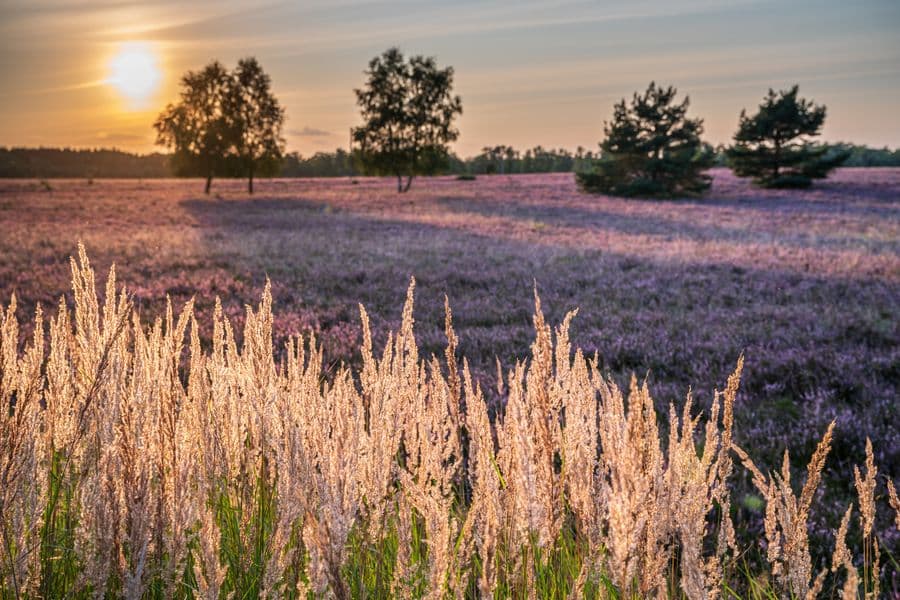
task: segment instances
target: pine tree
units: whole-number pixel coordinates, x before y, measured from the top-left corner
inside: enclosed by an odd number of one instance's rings
[[[810,142],[808,138],[818,135],[825,121],[826,107],[798,97],[798,86],[794,85],[790,90],[775,93],[771,88],[754,116],[749,116],[742,110],[738,130],[734,136],[734,145],[726,151],[727,158],[736,175],[743,177],[752,177],[758,185],[775,188],[807,188],[815,178],[826,178],[830,171],[843,163],[849,156],[849,152]]]
[[[614,106],[613,121],[605,124],[605,139],[600,143],[601,155],[599,160],[594,161],[590,171],[577,173],[579,186],[586,191],[629,197],[668,197],[699,194],[710,187],[711,178],[703,172],[713,164],[713,154],[711,148],[699,139],[704,126],[701,119],[690,119],[685,116],[690,102],[687,97],[680,103],[674,102],[677,91],[674,87],[662,88],[652,82],[642,96],[635,93],[629,106],[624,99]]]

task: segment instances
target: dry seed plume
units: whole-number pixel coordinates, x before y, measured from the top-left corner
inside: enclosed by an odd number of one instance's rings
[[[828,427],[807,466],[807,478],[798,498],[792,489],[789,453],[785,451],[781,471],[766,477],[753,463],[749,456],[739,448],[735,447],[736,452],[753,476],[753,482],[766,501],[765,530],[767,541],[767,556],[773,574],[785,593],[798,597],[815,597],[822,583],[822,576],[812,577],[812,562],[809,549],[808,520],[814,494],[820,481],[826,458],[830,450],[834,426],[834,421]]]
[[[900,498],[899,498],[895,487],[893,481],[889,480],[887,483],[889,495],[889,501],[892,508],[894,510],[895,522],[897,529],[900,530]]]

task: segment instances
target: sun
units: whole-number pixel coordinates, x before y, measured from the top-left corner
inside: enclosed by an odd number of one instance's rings
[[[106,81],[135,106],[144,105],[157,88],[161,79],[161,73],[159,69],[157,55],[149,44],[142,42],[127,42],[121,44],[116,53],[109,61],[109,75]]]

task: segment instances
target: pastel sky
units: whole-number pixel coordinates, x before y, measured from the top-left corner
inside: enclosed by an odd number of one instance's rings
[[[707,139],[714,143],[729,141],[741,109],[755,107],[769,87],[782,88],[798,82],[803,95],[829,107],[823,139],[900,147],[900,2],[894,0],[634,0],[627,2],[575,0],[462,1],[296,0],[291,2],[75,0],[0,0],[0,145],[110,147],[146,152],[154,149],[151,122],[166,103],[176,99],[180,75],[215,58],[231,66],[242,56],[255,55],[272,77],[274,89],[287,109],[287,147],[305,154],[347,145],[349,128],[359,121],[352,89],[361,85],[367,60],[394,44],[409,54],[436,55],[439,64],[456,67],[456,91],[462,96],[464,109],[456,151],[468,157],[487,144],[595,149],[614,102],[653,81],[673,85],[691,97],[691,114],[705,118]],[[161,76],[140,101],[128,98],[110,80],[115,58],[136,42],[150,54]]]

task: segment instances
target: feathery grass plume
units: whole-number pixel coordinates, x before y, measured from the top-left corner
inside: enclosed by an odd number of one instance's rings
[[[179,407],[185,394],[178,377],[181,348],[192,307],[188,304],[175,324],[169,303],[165,324],[159,319],[146,334],[135,314],[129,329],[123,326],[131,312],[122,291],[117,306],[114,273],[111,269],[102,316],[92,308],[98,305],[93,289],[93,275],[82,249],[80,272],[72,273],[85,284],[76,294],[76,315],[82,301],[88,308],[76,322],[76,336],[80,326],[83,344],[74,346],[76,353],[87,351],[90,342],[107,344],[104,349],[92,349],[102,357],[96,368],[106,365],[110,374],[101,379],[99,373],[91,389],[98,412],[93,422],[81,421],[86,464],[79,478],[81,514],[78,524],[78,550],[84,564],[83,581],[98,593],[112,584],[128,597],[141,596],[151,582],[157,582],[171,593],[187,564],[188,530],[194,525],[193,496],[182,494],[192,478],[192,453],[183,449],[183,441],[191,435],[178,422]],[[74,455],[66,452],[67,462]]]
[[[733,471],[733,460],[731,455],[733,444],[734,405],[740,383],[744,362],[743,354],[740,354],[734,373],[729,376],[724,392],[716,392],[716,401],[721,397],[722,405],[722,429],[717,460],[718,468],[718,484],[715,489],[714,498],[719,505],[721,516],[717,542],[717,554],[722,557],[728,548],[734,552],[738,551],[734,528],[731,518],[731,504],[730,489],[726,483]],[[714,427],[716,421],[713,417],[707,424],[712,423]]]
[[[219,527],[211,510],[201,511],[201,520],[197,538],[197,557],[194,563],[194,577],[197,584],[196,595],[206,600],[217,600],[220,596],[226,577],[226,569],[220,559],[220,545],[219,540],[221,536]]]
[[[807,467],[807,478],[798,498],[792,490],[789,455],[785,449],[781,472],[773,474],[768,478],[758,469],[747,454],[737,446],[732,447],[753,476],[753,483],[766,499],[765,531],[768,544],[767,557],[774,576],[784,592],[799,597],[815,597],[824,580],[820,573],[811,584],[812,568],[808,535],[808,518],[815,491],[820,481],[826,458],[829,452],[834,428],[833,420],[818,445]]]
[[[458,369],[456,354],[459,340],[454,330],[452,323],[452,311],[450,306],[449,297],[445,295],[444,299],[445,317],[445,335],[447,339],[447,345],[445,349],[445,361],[447,369],[447,384],[449,388],[450,396],[449,407],[453,418],[457,426],[461,426],[460,409],[462,393],[461,381]]]
[[[311,463],[308,469],[309,479],[306,483],[310,491],[310,508],[307,512],[303,540],[310,554],[310,579],[314,589],[320,594],[328,587],[337,598],[344,598],[349,596],[340,572],[346,557],[346,541],[358,518],[362,505],[361,487],[359,481],[365,426],[362,408],[348,372],[340,372],[319,403],[308,403],[300,407],[306,424],[305,437],[306,454]]]
[[[202,396],[196,399],[201,410],[214,426],[210,434],[218,437],[211,443],[204,461],[214,470],[208,474],[206,496],[220,533],[219,555],[227,568],[223,588],[242,595],[256,595],[264,581],[264,567],[268,561],[271,524],[267,519],[272,510],[274,479],[271,464],[269,422],[275,387],[275,368],[271,342],[271,293],[267,284],[257,310],[246,307],[243,345],[239,349],[229,320],[223,317],[218,301],[214,317],[212,352],[204,361]],[[216,572],[214,565],[209,565],[210,576]]]
[[[429,385],[420,387],[417,394],[407,399],[412,416],[404,424],[404,447],[406,454],[400,482],[409,507],[421,516],[427,541],[428,572],[426,598],[437,600],[445,594],[454,558],[454,547],[461,525],[453,510],[454,498],[453,482],[456,476],[461,456],[458,434],[459,425],[454,416],[450,389],[441,375],[439,366],[433,360]]]
[[[459,371],[456,355],[459,340],[453,328],[449,299],[445,294],[445,335],[447,339],[447,345],[445,349],[445,359],[447,371],[446,387],[449,395],[447,401],[453,428],[450,431],[451,451],[449,467],[454,470],[451,480],[453,499],[447,510],[454,512],[453,517],[459,521],[459,531],[450,549],[452,559],[449,576],[449,588],[458,600],[464,599],[469,583],[469,573],[474,555],[474,534],[475,516],[470,510],[465,511],[467,485],[469,442],[463,408],[463,384]],[[438,369],[437,376],[441,375]]]
[[[608,555],[606,565],[612,580],[623,594],[656,595],[665,584],[664,572],[670,556],[665,544],[668,538],[666,495],[663,464],[655,410],[646,385],[640,386],[632,375],[627,406],[619,388],[611,381],[598,380],[601,402],[599,437],[601,446],[601,492],[606,500],[606,513],[604,517]]]
[[[596,363],[588,364],[579,350],[561,383],[561,392],[565,398],[565,426],[563,432],[562,469],[567,503],[577,522],[579,531],[587,543],[589,558],[583,561],[581,579],[587,581],[593,571],[599,569],[604,541],[603,518],[605,507],[604,497],[600,490],[598,399],[591,381],[590,372],[596,372]]]
[[[474,543],[480,566],[477,581],[478,592],[481,597],[490,597],[498,584],[498,567],[500,546],[508,518],[504,511],[503,482],[497,464],[493,435],[483,394],[478,384],[474,385],[468,364],[464,360],[463,371],[466,411],[465,415],[466,429],[469,439],[469,478],[472,489],[472,499],[468,510],[467,519],[471,526]]]
[[[895,487],[893,481],[889,479],[887,482],[889,497],[889,502],[895,514],[895,524],[898,530],[900,530],[900,498],[899,498]]]
[[[730,517],[730,493],[727,480],[733,469],[731,454],[733,423],[733,406],[739,384],[744,359],[740,356],[736,369],[729,378],[724,392],[716,392],[705,427],[702,448],[698,449],[694,440],[700,417],[692,418],[693,397],[689,392],[680,423],[674,407],[670,405],[670,422],[666,472],[667,500],[670,510],[668,526],[672,536],[677,537],[680,549],[681,588],[687,597],[693,599],[709,599],[718,597],[722,583],[722,557],[728,548],[737,549]],[[717,549],[714,555],[704,558],[704,546],[709,515],[717,507],[721,514],[717,539]]]
[[[605,518],[608,506],[601,476],[598,383],[602,381],[595,356],[591,361],[585,359],[581,350],[576,350],[572,359],[568,332],[572,320],[577,313],[573,311],[567,314],[557,331],[556,366],[557,380],[556,393],[561,395],[564,414],[564,422],[561,458],[566,503],[575,518],[578,533],[586,548],[577,578],[573,584],[572,596],[581,597],[587,582],[595,582],[604,565],[606,538]]]
[[[39,305],[36,311],[33,338],[20,358],[19,353],[19,329],[16,317],[16,300],[14,295],[6,309],[0,303],[0,534],[4,551],[0,555],[0,588],[9,590],[18,596],[34,589],[36,582],[28,575],[34,571],[33,560],[28,549],[39,543],[39,531],[41,508],[46,500],[46,479],[41,470],[42,438],[38,433],[41,426],[41,394],[44,384],[41,367],[44,355],[44,332],[42,311]]]
[[[531,542],[532,521],[541,519],[528,510],[529,505],[537,506],[532,497],[534,474],[533,464],[528,454],[534,454],[534,445],[528,431],[528,424],[521,406],[521,381],[523,376],[523,366],[518,361],[509,374],[509,382],[497,385],[503,387],[507,393],[504,411],[497,415],[494,429],[497,443],[493,463],[499,482],[499,534],[496,542],[487,544],[482,550],[495,552],[496,579],[500,585],[513,586],[515,577],[523,577],[530,573],[532,565],[522,563],[523,553],[519,551]],[[489,567],[486,553],[481,559],[484,570]],[[485,442],[482,446],[486,460],[491,457],[486,450],[488,446]],[[524,489],[525,495],[520,494],[520,489]],[[483,569],[482,576],[488,575]]]
[[[561,417],[562,399],[554,373],[554,357],[551,330],[544,319],[539,298],[535,290],[535,311],[534,322],[536,337],[531,348],[532,359],[528,366],[519,361],[510,372],[506,382],[508,396],[503,421],[497,432],[499,447],[497,461],[506,483],[503,496],[505,505],[504,512],[510,519],[509,548],[521,548],[533,542],[541,549],[549,548],[557,538],[562,527],[564,512],[562,477],[556,465],[561,456],[562,440]],[[524,565],[528,574],[534,565]]]
[[[189,547],[194,527],[198,519],[196,485],[198,470],[196,456],[191,447],[193,432],[190,422],[183,418],[187,392],[179,377],[179,372],[184,350],[185,336],[193,314],[193,301],[186,303],[176,321],[171,302],[167,299],[166,318],[162,329],[157,325],[147,352],[154,368],[146,376],[157,382],[159,402],[151,406],[151,419],[157,421],[156,438],[157,455],[155,469],[159,488],[155,513],[153,542],[158,554],[158,571],[167,596],[175,593],[180,576],[187,567]]]
[[[880,589],[880,550],[877,539],[872,535],[876,516],[875,495],[877,468],[874,463],[874,456],[871,441],[867,437],[866,442],[866,474],[863,478],[858,467],[854,465],[854,482],[858,497],[860,508],[860,526],[863,537],[863,590],[866,598],[878,598]]]
[[[306,486],[312,476],[309,472],[310,462],[304,437],[306,428],[305,413],[296,408],[300,405],[314,405],[319,401],[318,386],[322,376],[323,354],[312,333],[308,339],[292,338],[286,342],[286,360],[281,374],[286,380],[280,382],[269,424],[276,441],[272,444],[273,466],[278,475],[275,483],[277,500],[275,522],[271,545],[271,555],[265,571],[263,595],[273,596],[278,592],[289,594],[299,594],[304,585],[302,579],[289,571],[298,571],[301,560],[300,545],[295,534],[302,529],[306,513],[311,509],[309,492]]]
[[[866,438],[866,476],[863,478],[858,467],[854,465],[854,481],[860,504],[860,525],[862,529],[864,538],[869,538],[872,534],[875,518],[875,493],[877,469],[874,463],[874,458],[871,440]]]
[[[689,392],[680,423],[674,406],[670,405],[670,427],[666,473],[667,501],[669,508],[669,528],[678,540],[680,550],[681,586],[688,598],[695,599],[715,598],[718,594],[720,570],[717,556],[703,560],[703,544],[706,532],[707,515],[713,506],[713,495],[717,489],[718,464],[714,460],[718,458],[719,434],[715,427],[707,427],[706,439],[702,451],[698,452],[693,438],[700,417],[692,417],[693,398]],[[713,405],[710,423],[718,416],[719,406],[716,400]]]
[[[115,437],[111,444],[116,453],[116,469],[108,468],[107,473],[115,472],[115,482],[120,486],[117,495],[121,500],[117,510],[120,520],[122,548],[120,559],[123,573],[122,592],[126,597],[137,598],[143,595],[146,584],[145,577],[152,534],[152,507],[156,502],[157,490],[151,484],[152,475],[150,462],[155,454],[150,433],[152,425],[149,418],[150,411],[147,404],[151,400],[143,395],[136,389],[134,395],[119,406],[120,417]],[[98,527],[109,526],[109,523],[97,523]],[[137,364],[135,370],[141,369]]]
[[[133,310],[124,289],[117,293],[114,265],[110,268],[102,310],[96,288],[94,275],[84,247],[79,245],[79,260],[70,260],[74,297],[74,321],[70,322],[68,310],[61,298],[57,322],[51,324],[51,351],[48,363],[47,426],[46,461],[50,464],[49,497],[44,513],[41,549],[41,594],[51,596],[71,593],[89,586],[99,593],[106,589],[111,577],[131,590],[141,590],[143,583],[144,528],[140,526],[125,530],[129,518],[139,521],[143,515],[143,506],[133,506],[140,514],[130,513],[124,485],[119,479],[121,472],[121,406],[128,403],[131,355],[128,350],[131,333],[128,324]]]
[[[517,363],[507,382],[509,393],[502,426],[498,432],[499,443],[498,462],[506,484],[504,488],[505,512],[511,519],[510,544],[512,548],[525,547],[533,535],[537,536],[537,545],[547,548],[554,538],[554,533],[561,524],[554,517],[554,479],[558,476],[554,472],[554,458],[553,447],[534,430],[544,429],[541,424],[546,422],[543,414],[529,404],[525,384],[525,364]]]
[[[562,479],[556,465],[560,457],[562,442],[561,417],[563,408],[563,397],[558,391],[558,378],[569,368],[569,349],[567,341],[560,353],[565,353],[564,357],[554,353],[551,328],[545,321],[539,297],[535,286],[534,295],[535,302],[534,317],[535,339],[531,347],[531,360],[525,375],[525,386],[523,399],[526,403],[531,432],[537,443],[537,453],[532,456],[538,480],[540,498],[536,498],[543,506],[539,511],[543,513],[538,532],[539,547],[543,548],[556,539],[562,526],[564,508]],[[568,324],[575,315],[570,313],[560,330],[566,341]]]
[[[669,523],[673,536],[677,536],[680,545],[681,587],[688,598],[718,598],[722,584],[722,559],[728,548],[737,549],[730,513],[731,495],[728,486],[728,479],[733,470],[731,451],[734,421],[734,406],[744,362],[741,355],[734,371],[729,377],[724,392],[716,391],[704,431],[702,450],[694,445],[694,432],[699,420],[690,418],[693,399],[690,392],[684,407],[680,427],[673,405],[669,409],[670,416],[668,464],[665,470],[671,516]],[[721,513],[716,544],[716,554],[703,559],[703,549],[708,517],[716,507]]]
[[[221,533],[214,514],[213,499],[220,489],[225,476],[224,451],[222,444],[223,431],[219,429],[222,424],[220,411],[215,410],[211,393],[206,357],[201,347],[198,322],[192,316],[190,330],[190,344],[187,380],[187,398],[182,409],[181,417],[186,425],[185,429],[192,434],[186,442],[185,452],[194,454],[196,462],[195,478],[190,487],[193,506],[199,526],[195,527],[193,540],[196,548],[192,569],[197,593],[203,598],[210,600],[218,597],[225,578],[226,570],[220,559]],[[213,322],[218,326],[221,307],[217,301]],[[213,339],[215,345],[218,338],[214,334]]]
[[[400,450],[407,407],[403,401],[408,394],[409,380],[418,374],[418,351],[409,354],[410,344],[406,343],[404,337],[412,335],[412,297],[414,290],[414,280],[409,284],[401,329],[397,336],[389,335],[380,360],[374,357],[371,330],[368,315],[363,306],[359,305],[363,334],[363,345],[361,349],[363,364],[359,377],[361,399],[366,435],[362,440],[365,459],[360,465],[360,482],[370,537],[377,538],[383,533],[392,503],[391,498],[399,472],[398,455]]]
[[[842,590],[842,600],[856,600],[858,597],[859,579],[858,572],[852,561],[852,556],[849,549],[846,544],[846,538],[853,507],[852,502],[848,507],[843,517],[840,525],[835,534],[836,543],[834,552],[832,556],[832,564],[831,569],[832,573],[836,573],[841,568],[845,568],[847,575]]]

